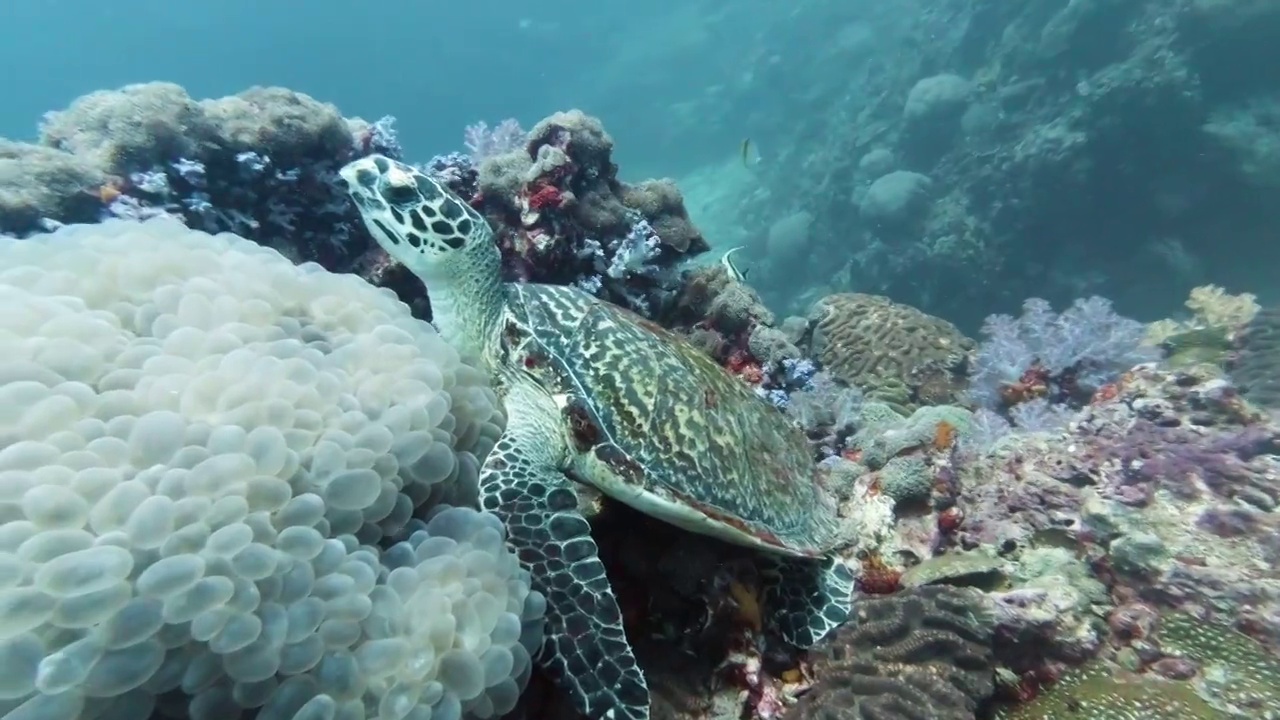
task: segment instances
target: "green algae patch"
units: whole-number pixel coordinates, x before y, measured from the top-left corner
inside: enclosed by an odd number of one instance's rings
[[[1257,720],[1273,720],[1280,717],[1280,659],[1255,640],[1220,623],[1204,622],[1186,614],[1174,613],[1163,618],[1156,637],[1164,653],[1189,659],[1200,665],[1200,671],[1192,681],[1199,694],[1213,706],[1227,713],[1226,717],[1248,717]]]
[[[1175,720],[1280,720],[1280,659],[1254,640],[1221,623],[1206,622],[1182,613],[1171,613],[1162,618],[1156,637],[1164,654],[1193,661],[1200,670],[1190,681],[1169,680],[1150,673],[1136,674],[1099,659],[1072,670],[1030,702],[1001,708],[995,716],[1000,720]]]
[[[1228,720],[1231,716],[1214,708],[1201,698],[1190,683],[1131,673],[1101,661],[1095,661],[1083,667],[1068,672],[1056,683],[1042,690],[1036,698],[1026,703],[1001,708],[995,716],[999,720]]]

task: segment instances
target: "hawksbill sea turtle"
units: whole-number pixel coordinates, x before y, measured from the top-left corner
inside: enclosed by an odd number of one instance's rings
[[[487,220],[435,179],[393,159],[375,154],[349,163],[339,172],[370,233],[391,256],[421,278],[428,288],[434,322],[444,338],[490,373],[507,411],[507,428],[480,469],[481,506],[504,520],[510,542],[547,601],[546,636],[537,661],[592,720],[648,720],[650,692],[624,632],[620,611],[574,489],[585,483],[642,512],[685,529],[762,551],[766,564],[765,609],[783,638],[799,647],[811,646],[850,616],[853,574],[832,552],[850,539],[801,432],[776,410],[693,345],[652,322],[573,287],[502,282],[500,253]]]

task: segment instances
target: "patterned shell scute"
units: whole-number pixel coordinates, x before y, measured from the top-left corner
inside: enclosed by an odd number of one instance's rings
[[[684,503],[711,516],[728,519],[751,533],[797,553],[816,555],[830,549],[830,525],[835,518],[822,516],[830,508],[814,479],[813,464],[806,439],[780,412],[758,398],[746,384],[724,371],[713,359],[678,336],[626,310],[600,302],[574,289],[534,285],[512,286],[512,314],[533,331],[531,352],[553,369],[539,378],[554,392],[565,392],[584,401],[610,441],[642,468],[646,491]]]

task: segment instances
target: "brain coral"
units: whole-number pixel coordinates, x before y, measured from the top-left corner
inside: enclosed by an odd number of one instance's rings
[[[972,720],[976,709],[994,692],[994,661],[991,647],[993,622],[985,596],[971,589],[929,585],[888,596],[865,596],[856,603],[856,617],[819,650],[815,663],[815,684],[786,715],[786,720]]]
[[[0,240],[0,501],[0,712],[7,718],[144,720],[156,714],[200,720],[235,718],[256,707],[258,720],[489,717],[510,709],[525,678],[542,603],[506,546],[496,517],[440,502],[473,500],[478,458],[493,446],[504,420],[484,379],[388,292],[308,264],[297,268],[277,253],[231,235],[210,236],[164,219],[71,227],[25,240]]]
[[[843,293],[828,296],[816,302],[810,311],[809,318],[814,324],[811,351],[832,375],[863,390],[868,398],[888,403],[907,414],[921,405],[956,404],[964,388],[967,359],[976,344],[950,323],[884,297],[857,293]]]

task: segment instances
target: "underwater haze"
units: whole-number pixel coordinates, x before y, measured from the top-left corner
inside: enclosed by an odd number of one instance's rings
[[[284,4],[266,5],[245,0],[214,3],[184,4],[155,0],[97,3],[80,0],[51,0],[37,3],[11,3],[0,9],[0,55],[8,68],[25,68],[38,61],[38,71],[6,80],[6,109],[0,120],[0,136],[25,139],[35,134],[34,118],[92,90],[160,79],[180,83],[196,97],[220,97],[254,85],[281,85],[340,104],[349,115],[400,117],[401,131],[420,153],[454,147],[462,127],[487,117],[491,123],[513,115],[530,122],[554,110],[634,90],[637,101],[656,84],[680,86],[682,80],[665,71],[654,77],[590,77],[597,60],[645,44],[635,25],[672,15],[682,4],[661,0],[641,9],[557,0],[532,5],[493,0],[477,4],[401,2],[399,8],[340,0],[307,6]],[[649,103],[615,107],[621,121]]]
[[[1280,720],[1280,3],[1270,0],[654,0],[650,2],[217,2],[43,0],[0,4],[0,370],[0,720],[1238,720]]]

